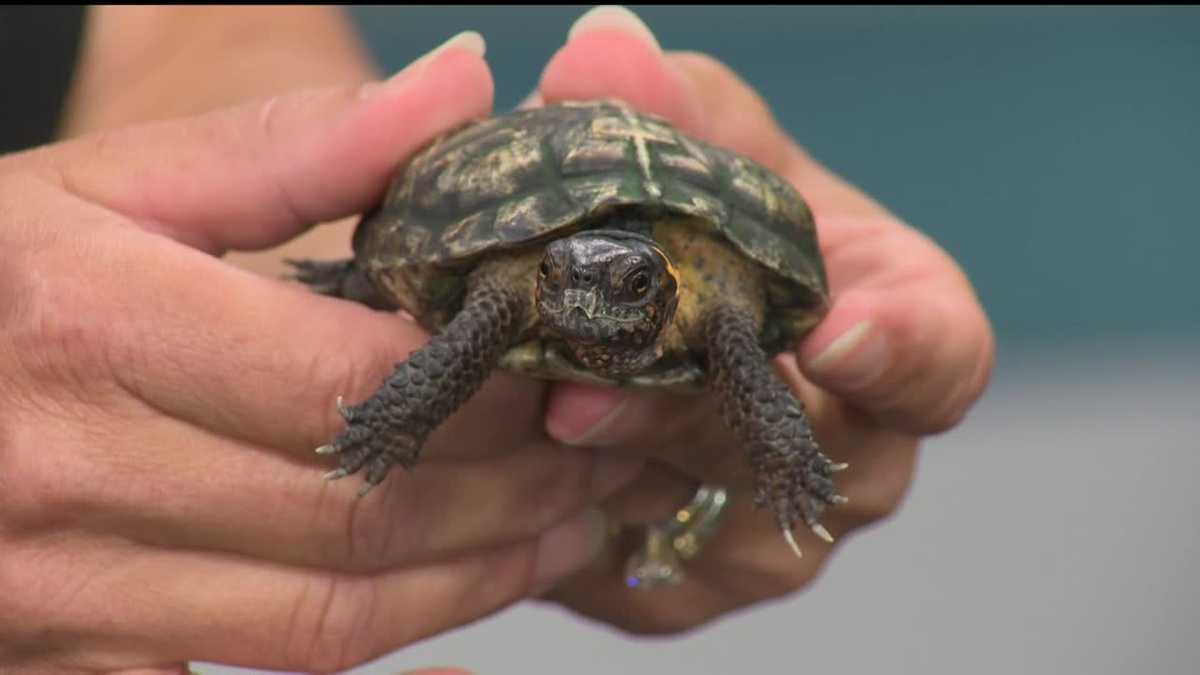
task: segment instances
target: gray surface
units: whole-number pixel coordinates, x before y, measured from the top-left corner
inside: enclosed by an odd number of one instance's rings
[[[418,645],[355,671],[372,675],[446,663],[469,667],[482,675],[657,673],[699,675],[741,672],[1191,674],[1200,669],[1200,528],[1195,521],[1200,508],[1200,349],[1141,342],[1044,356],[1004,359],[994,386],[964,426],[927,444],[914,486],[903,509],[891,521],[849,539],[811,589],[778,603],[740,614],[681,639],[635,641],[557,610],[528,605]],[[206,674],[242,671],[204,667]]]

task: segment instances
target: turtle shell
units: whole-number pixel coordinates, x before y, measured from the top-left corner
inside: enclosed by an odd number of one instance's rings
[[[382,204],[364,218],[354,236],[355,255],[376,283],[390,290],[399,303],[428,325],[439,326],[461,300],[467,270],[488,254],[517,249],[574,232],[610,209],[634,208],[692,215],[768,271],[770,315],[789,334],[805,329],[814,322],[813,309],[825,306],[829,292],[811,213],[802,198],[788,183],[754,161],[687,136],[659,118],[637,112],[617,101],[567,103],[492,117],[444,135],[414,157],[393,182]]]

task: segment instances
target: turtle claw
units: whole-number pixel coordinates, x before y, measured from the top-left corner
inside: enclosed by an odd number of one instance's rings
[[[408,468],[415,464],[420,451],[420,445],[413,438],[402,432],[397,432],[388,426],[388,417],[374,415],[369,403],[361,409],[348,409],[339,402],[339,410],[347,422],[347,427],[333,442],[318,449],[318,453],[324,455],[338,453],[340,468],[328,474],[340,478],[367,469],[365,482],[358,492],[359,497],[365,496],[376,486],[383,482],[392,467],[398,465]]]
[[[793,533],[790,529],[783,527],[782,532],[785,540],[797,558],[803,558],[803,554],[797,542]],[[834,538],[824,526],[818,523],[812,523],[809,527],[817,537],[830,544],[834,543]]]
[[[316,448],[314,452],[319,455],[331,455],[340,453],[363,440],[370,433],[363,430],[356,430],[349,427],[332,442]],[[338,413],[347,424],[352,425],[356,414],[355,407],[344,405],[344,397],[338,396],[335,403]]]
[[[831,476],[849,467],[844,463],[834,462],[822,453],[815,440],[803,406],[789,386],[770,366],[769,358],[759,342],[760,321],[742,308],[728,305],[711,308],[704,321],[713,386],[723,398],[723,408],[728,425],[739,434],[747,447],[748,461],[755,475],[754,505],[772,510],[787,542],[797,556],[802,555],[791,530],[802,522],[820,539],[832,543],[832,535],[819,522],[827,506],[843,502]]]
[[[797,558],[803,558],[803,554],[791,530],[784,528],[782,531],[786,541]]]
[[[399,461],[386,454],[376,456],[369,461],[366,478],[364,483],[359,489],[357,493],[358,498],[364,497],[369,493],[385,479],[393,464],[400,464],[401,467],[407,470],[410,466],[403,462]]]
[[[324,475],[327,480],[336,480],[366,469],[365,483],[356,491],[359,498],[364,497],[385,480],[391,468],[398,465],[408,469],[416,464],[421,451],[422,437],[413,433],[425,421],[419,411],[423,406],[413,405],[425,397],[422,392],[406,385],[408,381],[393,374],[393,380],[398,379],[401,386],[384,385],[373,397],[358,405],[347,405],[343,396],[336,397],[335,406],[346,426],[333,441],[316,449],[318,455],[338,455],[339,468]],[[395,371],[407,377],[409,365],[401,364]]]
[[[333,261],[288,259],[283,261],[292,268],[292,272],[283,276],[285,280],[298,281],[306,285],[313,291],[320,294],[338,297],[342,289],[345,279],[354,272],[354,265],[352,260],[341,260]]]
[[[335,403],[336,409],[345,421],[350,422],[352,417],[352,411],[348,407],[344,405],[344,400],[343,396],[338,396]]]

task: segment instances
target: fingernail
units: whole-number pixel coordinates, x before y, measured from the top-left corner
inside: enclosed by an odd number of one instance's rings
[[[389,86],[403,81],[426,64],[433,60],[435,56],[450,49],[462,49],[483,57],[486,52],[486,42],[480,33],[468,30],[458,33],[437,47],[418,58],[383,82],[373,82],[365,84],[360,90],[360,98],[366,98]]]
[[[662,49],[652,31],[634,12],[623,6],[597,6],[587,12],[574,22],[569,30],[567,40],[569,42],[580,35],[600,28],[614,28],[643,39],[647,43],[653,46],[656,51],[661,53]]]
[[[584,567],[595,558],[602,548],[607,535],[605,518],[598,509],[589,509],[574,517],[553,527],[542,534],[538,542],[531,591],[532,595],[539,595],[555,585],[561,579]]]
[[[486,53],[486,41],[479,32],[470,30],[460,32],[429,52],[415,60],[412,65],[427,63],[437,55],[450,49],[464,49],[482,58]]]
[[[867,386],[880,376],[888,367],[889,354],[885,338],[868,319],[854,325],[834,340],[817,356],[808,363],[808,368],[825,379],[852,388]]]
[[[540,107],[544,105],[544,100],[539,91],[535,89],[518,104],[517,109],[520,110],[530,109]]]
[[[591,478],[590,491],[593,500],[601,500],[613,494],[633,481],[641,471],[644,465],[642,460],[620,458],[599,454],[596,458]]]
[[[575,396],[570,414],[574,418],[571,423],[578,426],[574,429],[548,425],[548,431],[553,438],[567,445],[575,446],[604,445],[603,441],[611,429],[615,427],[631,399],[622,393],[602,391],[597,393],[590,392]],[[613,395],[622,396],[614,403]]]

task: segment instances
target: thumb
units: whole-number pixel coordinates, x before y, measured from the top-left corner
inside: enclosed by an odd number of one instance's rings
[[[287,240],[313,224],[361,212],[380,198],[397,166],[438,134],[491,111],[494,84],[483,57],[485,45],[478,33],[464,31],[387,80],[355,86],[297,92],[200,116],[99,133],[45,149],[36,158],[70,191],[130,218],[140,225],[217,255],[231,249],[263,249]]]

